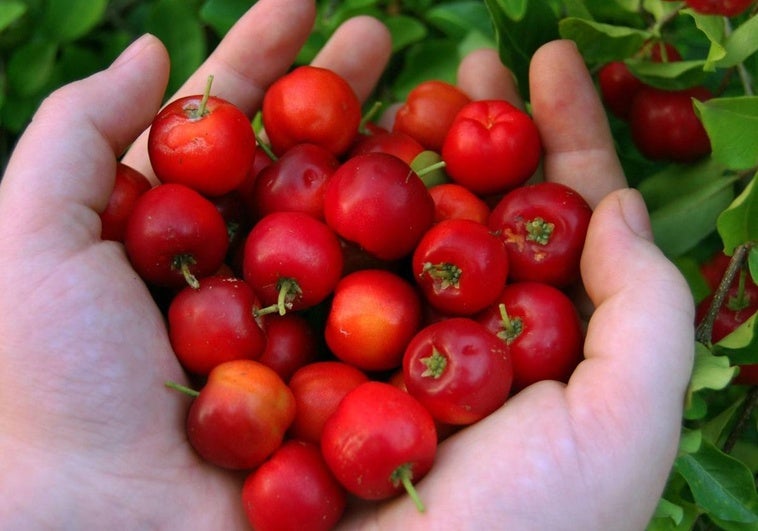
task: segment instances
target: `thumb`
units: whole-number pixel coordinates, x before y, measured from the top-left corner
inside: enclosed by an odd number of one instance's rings
[[[586,290],[596,309],[589,322],[585,346],[585,359],[576,370],[569,384],[569,392],[590,416],[584,420],[604,418],[615,425],[606,427],[615,437],[631,439],[642,425],[651,435],[652,451],[677,440],[682,412],[684,394],[689,380],[694,355],[694,306],[690,289],[678,270],[653,243],[648,214],[641,195],[634,189],[620,189],[606,196],[597,207],[590,222],[582,262],[582,274]],[[598,414],[598,409],[624,412],[610,416]]]
[[[44,101],[14,150],[0,188],[0,230],[7,237],[32,233],[44,227],[64,231],[70,236],[72,227],[59,222],[62,216],[73,215],[75,220],[85,222],[88,233],[99,232],[99,223],[95,215],[105,207],[112,189],[117,158],[142,130],[146,128],[159,107],[168,78],[168,55],[162,44],[153,36],[145,35],[127,48],[108,69],[58,89]]]

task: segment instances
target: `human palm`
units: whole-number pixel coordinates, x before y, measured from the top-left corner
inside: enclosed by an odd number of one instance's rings
[[[242,478],[202,463],[185,441],[184,420],[188,399],[163,387],[166,380],[182,381],[183,374],[171,351],[162,316],[117,243],[100,241],[98,212],[107,202],[117,157],[148,124],[160,104],[168,69],[166,52],[153,38],[144,38],[108,71],[56,93],[42,108],[16,150],[0,189],[0,416],[4,427],[0,434],[0,483],[9,494],[0,512],[9,526],[31,522],[82,527],[101,522],[155,528],[231,529],[245,525],[238,497]],[[580,58],[569,43],[548,44],[534,57],[531,105],[545,145],[544,176],[573,186],[596,208],[582,262],[586,290],[596,308],[589,326],[584,360],[567,386],[547,381],[519,393],[502,409],[442,443],[434,469],[418,486],[429,511],[420,515],[404,496],[381,506],[373,505],[352,508],[344,524],[388,529],[404,527],[443,528],[606,528],[609,521],[619,528],[618,514],[635,515],[620,522],[632,529],[644,524],[661,489],[676,448],[682,397],[691,362],[692,303],[681,277],[649,241],[646,213],[634,191],[613,192],[625,186],[601,108]],[[179,94],[201,92],[207,74],[215,74],[214,91],[252,114],[259,104],[265,87],[287,69],[309,32],[315,12],[311,1],[263,0],[246,15]],[[344,25],[315,61],[337,71],[350,81],[360,98],[366,98],[385,65],[390,49],[387,32],[371,19],[361,18]],[[469,55],[460,68],[459,85],[474,98],[503,97],[519,103],[513,81],[491,51]],[[132,146],[124,160],[152,177],[143,135]],[[31,493],[56,486],[56,499],[41,507],[28,505]],[[656,326],[666,326],[666,334],[656,334]]]

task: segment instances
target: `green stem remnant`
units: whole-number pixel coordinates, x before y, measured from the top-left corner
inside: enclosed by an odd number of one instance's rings
[[[500,312],[503,328],[496,335],[502,340],[509,344],[521,334],[523,330],[523,322],[521,318],[511,318],[508,314],[505,304],[500,303],[498,307]]]
[[[537,217],[527,222],[525,226],[527,233],[526,239],[541,245],[546,245],[549,243],[550,237],[555,227],[553,223],[548,222],[541,217]]]
[[[209,75],[206,84],[200,104],[198,110],[198,114],[197,118],[201,118],[206,114],[207,103],[210,96],[211,89],[214,77],[213,75]]]
[[[447,366],[448,361],[446,357],[440,353],[437,349],[433,347],[432,353],[429,357],[420,358],[420,361],[427,367],[421,375],[423,377],[430,377],[437,379],[443,374]]]
[[[176,390],[194,398],[200,395],[199,391],[193,389],[178,383],[171,381],[166,381],[165,386],[170,389]]]
[[[446,167],[445,161],[440,161],[435,163],[434,163],[419,169],[416,173],[418,176],[420,178],[429,173],[438,169],[442,169]]]
[[[425,512],[425,507],[416,490],[412,480],[413,473],[412,472],[410,463],[407,463],[400,466],[392,472],[391,479],[393,485],[397,485],[402,484],[409,496],[411,498],[419,512]]]
[[[451,287],[458,289],[462,272],[461,268],[449,262],[444,262],[436,264],[429,262],[424,262],[420,277],[426,274],[434,281],[436,287],[441,290]]]
[[[277,302],[269,306],[254,310],[254,316],[257,317],[276,312],[281,316],[285,315],[287,310],[291,309],[293,305],[292,301],[303,293],[298,283],[293,279],[284,277],[280,279],[277,284],[278,292]]]
[[[189,286],[190,286],[194,289],[199,289],[200,285],[198,280],[190,270],[190,266],[196,264],[196,261],[192,255],[186,254],[181,254],[174,257],[171,264],[171,269],[180,272]]]

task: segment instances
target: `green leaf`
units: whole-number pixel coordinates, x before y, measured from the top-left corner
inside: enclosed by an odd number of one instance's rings
[[[740,96],[728,98],[715,98],[702,102],[694,99],[695,109],[703,124],[711,141],[712,149],[712,156],[731,169],[742,169],[751,168],[758,165],[758,141],[756,141],[756,131],[758,131],[758,96]]]
[[[25,97],[39,94],[48,83],[53,73],[58,46],[55,42],[44,40],[33,40],[24,44],[13,52],[8,62],[7,73],[10,87],[18,94]]]
[[[705,389],[719,390],[723,389],[731,382],[736,370],[731,364],[729,358],[725,356],[714,356],[707,347],[697,342],[695,348],[695,359],[688,392],[693,393]]]
[[[741,395],[738,399],[731,404],[717,415],[709,420],[701,426],[701,429],[704,439],[715,445],[719,444],[727,428],[730,424],[736,413],[744,402],[745,395]]]
[[[616,60],[621,60],[633,56],[652,35],[650,32],[629,27],[619,26],[572,17],[568,17],[559,22],[559,30],[561,37],[572,40],[576,43],[581,53],[587,62],[601,64]]]
[[[686,479],[695,501],[704,510],[716,518],[741,523],[758,524],[758,498],[754,481],[751,472],[742,462],[727,455],[710,443],[704,441],[699,450],[695,453],[681,455],[675,460],[674,469]]]
[[[48,0],[44,13],[44,17],[41,23],[46,33],[54,39],[65,42],[77,39],[85,35],[101,22],[108,4],[108,0]]]
[[[396,15],[385,19],[384,22],[392,37],[392,47],[394,54],[410,45],[421,41],[428,36],[428,32],[427,27],[416,18],[404,15]]]
[[[744,61],[758,50],[758,23],[758,17],[752,16],[739,26],[728,36],[724,45],[725,55],[715,63],[715,66],[722,68],[734,66]]]
[[[173,94],[186,79],[193,73],[206,57],[207,45],[203,28],[192,6],[183,0],[159,0],[150,7],[145,25],[147,30],[160,38],[168,50],[171,60],[171,69],[167,94]]]
[[[714,230],[718,216],[730,203],[734,197],[733,184],[736,177],[715,178],[709,182],[703,182],[700,187],[689,191],[685,190],[676,198],[658,208],[651,209],[650,217],[656,243],[668,256],[675,257],[681,255],[694,247]]]
[[[684,195],[696,192],[710,183],[717,181],[724,176],[725,170],[724,166],[709,157],[695,163],[689,164],[671,164],[642,180],[637,187],[642,194],[649,209],[656,210],[678,199]]]
[[[502,1],[494,0],[484,0],[493,22],[496,42],[502,62],[513,72],[524,99],[529,100],[528,72],[531,58],[536,50],[542,45],[558,37],[557,24],[557,16],[549,2],[545,1],[535,2],[524,2],[527,10],[521,19],[515,19],[510,16],[509,6],[504,6]]]
[[[691,16],[694,21],[696,26],[706,37],[710,46],[704,67],[705,71],[713,71],[717,62],[723,59],[727,53],[723,44],[725,37],[725,31],[724,20],[721,16],[703,15],[691,9],[683,9],[681,13]]]
[[[207,0],[203,5],[199,12],[201,20],[211,27],[219,38],[223,37],[236,22],[255,2],[255,0]]]
[[[654,513],[654,518],[669,518],[675,525],[679,525],[682,521],[684,517],[684,509],[679,505],[662,498],[659,501]]]
[[[448,36],[454,38],[463,38],[473,30],[492,37],[494,36],[492,25],[486,6],[480,1],[471,0],[441,4],[431,8],[425,14],[425,19],[430,25],[439,29]]]
[[[733,364],[745,364],[758,363],[758,335],[756,332],[756,327],[758,320],[758,314],[754,314],[740,325],[731,333],[713,345],[713,351],[719,355],[728,357]]]
[[[756,185],[758,174],[756,174],[741,193],[732,201],[718,217],[716,226],[724,244],[724,252],[730,257],[736,247],[745,243],[758,240],[758,185]]]
[[[430,79],[437,79],[455,84],[457,69],[460,60],[456,41],[447,39],[430,39],[413,45],[407,50],[405,64],[396,79],[393,88],[393,98],[398,101],[405,100],[409,92],[422,81]]]
[[[518,21],[524,18],[527,8],[527,0],[494,0],[501,12],[514,21]]]
[[[702,83],[706,78],[706,74],[703,70],[704,61],[696,60],[687,61],[657,62],[633,58],[625,61],[632,73],[646,84],[669,90],[685,89]]]
[[[23,16],[27,9],[27,7],[23,2],[11,0],[0,0],[0,32],[12,24]]]

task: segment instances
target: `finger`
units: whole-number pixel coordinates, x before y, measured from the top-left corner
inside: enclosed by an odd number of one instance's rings
[[[389,31],[379,20],[368,16],[358,16],[348,20],[339,27],[313,60],[312,65],[330,69],[347,80],[361,101],[365,101],[372,93],[390,58],[392,51],[392,43]]]
[[[0,211],[5,215],[2,221],[10,223],[22,233],[31,232],[48,225],[54,229],[76,234],[73,226],[56,223],[61,219],[72,219],[88,223],[87,229],[99,233],[98,211],[105,207],[112,189],[117,158],[138,133],[145,128],[159,107],[168,77],[168,56],[164,47],[155,37],[147,35],[134,42],[107,70],[57,90],[44,101],[29,127],[19,142],[8,165],[6,176],[3,180]]]
[[[625,447],[628,440],[636,440],[635,447],[627,449],[635,456],[627,461],[635,468],[643,459],[650,464],[644,472],[629,470],[630,477],[657,470],[656,480],[661,488],[676,449],[680,426],[684,396],[692,368],[694,345],[694,306],[689,288],[680,273],[653,243],[647,212],[640,194],[633,189],[624,189],[612,193],[598,205],[591,220],[582,261],[582,273],[587,292],[596,308],[588,327],[585,348],[585,360],[578,366],[567,387],[567,395],[573,406],[573,417],[579,424],[597,426],[586,433],[602,434],[612,440],[584,441],[594,447]],[[650,459],[661,459],[661,463],[651,463]],[[606,423],[600,430],[597,423]]]
[[[259,0],[240,18],[209,57],[169,100],[174,100],[184,96],[203,93],[209,74],[214,76],[212,94],[235,104],[251,117],[259,107],[266,88],[292,65],[300,49],[305,42],[311,30],[315,15],[315,6],[313,0]],[[137,140],[124,158],[124,162],[156,181],[147,154],[147,130]]]
[[[523,102],[518,90],[515,79],[511,72],[501,61],[497,51],[493,49],[483,48],[471,52],[464,57],[459,66],[457,77],[457,86],[474,100],[505,99],[523,110]]]
[[[544,172],[547,180],[563,183],[577,190],[594,207],[607,193],[626,186],[626,180],[616,154],[606,115],[583,60],[572,41],[554,41],[543,46],[533,55],[530,71],[531,103],[534,120],[539,128],[544,148]]]

